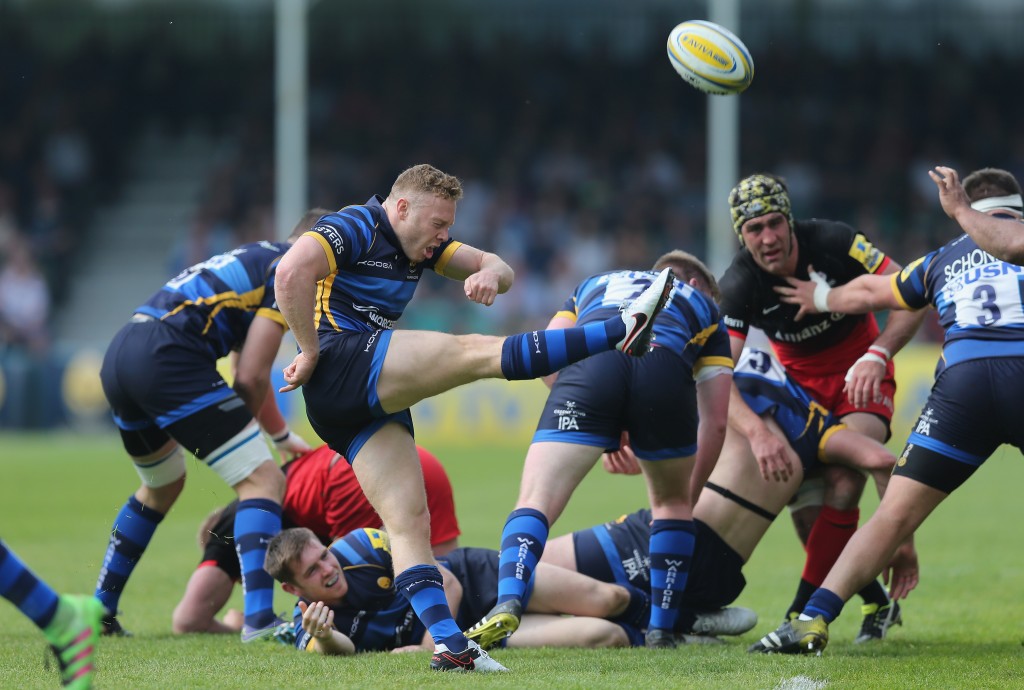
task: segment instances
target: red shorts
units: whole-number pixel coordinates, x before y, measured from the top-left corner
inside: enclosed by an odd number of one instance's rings
[[[867,412],[882,418],[888,425],[891,421],[894,409],[894,398],[896,387],[893,362],[889,361],[887,365],[885,378],[881,381],[881,392],[884,400],[880,403],[871,402],[864,406],[857,407],[852,404],[844,391],[845,379],[843,375],[831,374],[821,376],[803,375],[796,375],[791,371],[786,373],[797,383],[815,400],[830,410],[838,419],[853,412]]]

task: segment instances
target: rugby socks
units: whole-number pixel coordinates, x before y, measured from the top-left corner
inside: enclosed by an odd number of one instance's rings
[[[695,546],[695,528],[692,520],[664,519],[656,519],[652,522],[650,538],[651,611],[649,628],[656,628],[674,630]]]
[[[827,624],[832,622],[840,615],[844,602],[838,595],[827,589],[823,588],[819,588],[811,597],[807,605],[800,616],[800,620],[810,620],[819,615],[823,616]]]
[[[626,336],[626,327],[621,317],[617,315],[609,320],[564,329],[541,330],[509,336],[503,341],[501,363],[502,373],[507,380],[528,380],[548,375],[589,356],[614,349],[615,345]]]
[[[545,515],[539,511],[531,508],[519,508],[510,513],[502,532],[499,561],[498,584],[498,605],[512,599],[518,599],[525,606],[525,597],[532,574],[542,556],[549,532],[549,524]]]
[[[273,606],[274,581],[263,567],[268,543],[281,529],[281,506],[274,501],[265,497],[240,501],[238,505],[234,523],[236,550],[241,566],[244,607],[244,624],[254,629],[264,628],[275,621]]]
[[[37,577],[4,543],[0,540],[0,594],[18,608],[22,613],[33,621],[40,629],[45,630],[53,621],[58,608],[58,595],[51,587]]]
[[[146,507],[132,495],[121,509],[114,523],[95,590],[95,595],[103,604],[110,615],[117,615],[119,600],[130,576],[136,565],[141,558],[164,514]]]
[[[436,644],[443,644],[452,652],[457,654],[468,649],[468,641],[452,617],[444,592],[442,576],[436,565],[421,564],[413,566],[398,574],[395,580],[396,587],[409,601],[420,620],[427,629]]]
[[[876,579],[860,590],[858,594],[866,604],[876,604],[880,607],[884,607],[890,602],[890,598],[884,587],[880,581]]]
[[[807,539],[806,547],[807,555],[802,578],[814,586],[820,586],[850,539],[856,531],[859,518],[859,508],[843,511],[823,505]]]
[[[801,613],[809,600],[811,596],[820,584],[813,584],[802,578],[801,577],[796,594],[787,611],[785,617],[788,621]]]

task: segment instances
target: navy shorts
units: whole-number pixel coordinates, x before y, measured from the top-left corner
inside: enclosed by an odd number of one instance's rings
[[[155,320],[128,323],[114,337],[106,352],[100,373],[101,383],[126,449],[132,456],[143,456],[155,452],[172,437],[198,457],[203,458],[244,429],[252,420],[252,416],[242,400],[217,372],[215,356],[200,338]]]
[[[615,521],[573,533],[577,570],[598,580],[631,585],[650,593],[650,572],[649,549],[651,510],[643,509],[621,517]],[[694,520],[696,532],[695,549],[681,605],[683,609],[698,612],[713,611],[729,605],[738,598],[747,583],[742,573],[743,561],[711,528],[699,520]]]
[[[1021,412],[1024,408],[1024,358],[991,358],[965,361],[943,370],[935,381],[928,399],[907,441],[906,446],[892,474],[914,479],[949,494],[966,481],[983,462],[1002,444],[1007,443],[1024,450],[1024,427],[1021,423]]]
[[[602,353],[578,362],[560,371],[548,398],[532,442],[552,441],[592,446],[604,449],[617,449],[623,429],[629,432],[630,442],[637,457],[647,461],[690,456],[695,453],[698,422],[695,387],[692,372],[679,355],[662,348],[656,348],[641,358],[627,357],[616,351]]]
[[[390,422],[401,423],[414,435],[411,415],[408,409],[390,415],[382,410],[377,394],[377,384],[393,331],[378,330],[373,332],[343,332],[335,334],[322,342],[318,363],[311,380],[302,386],[307,415],[313,429],[333,450],[352,462],[365,442],[380,428]]]
[[[499,555],[497,550],[471,547],[460,547],[437,560],[452,572],[463,586],[463,597],[455,620],[461,629],[465,630],[476,623],[497,604]]]

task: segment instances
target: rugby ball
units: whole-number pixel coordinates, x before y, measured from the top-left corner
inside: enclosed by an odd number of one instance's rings
[[[675,71],[686,81],[700,91],[710,94],[728,95],[741,93],[750,85],[754,72],[753,61],[747,48],[737,36],[720,25],[705,20],[689,20],[674,26],[668,37],[667,48],[668,57]]]

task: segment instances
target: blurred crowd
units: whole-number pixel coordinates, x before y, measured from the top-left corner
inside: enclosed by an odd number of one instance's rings
[[[457,290],[426,280],[402,327],[494,332],[542,326],[581,277],[611,267],[643,267],[670,247],[704,255],[706,97],[679,81],[659,48],[644,60],[616,60],[599,45],[584,53],[496,44],[486,53],[455,43],[440,53],[416,52],[413,36],[397,36],[405,48],[400,55],[385,44],[353,53],[325,40],[310,40],[310,204],[335,208],[386,193],[396,174],[407,165],[427,161],[463,179],[466,191],[452,235],[503,256],[517,271],[517,286],[495,310],[450,308]],[[158,126],[172,133],[196,127],[230,144],[231,155],[209,174],[195,216],[172,260],[176,270],[242,242],[273,236],[273,55],[242,50],[226,35],[215,57],[183,54],[155,33],[116,47],[97,37],[61,57],[45,57],[13,29],[0,39],[0,332],[4,340],[39,346],[46,341],[47,309],[59,309],[79,261],[88,260],[88,237],[97,207],[116,202],[135,135],[145,126]],[[951,237],[957,230],[942,214],[926,170],[939,163],[968,169],[998,165],[1024,177],[1024,131],[1016,126],[1018,91],[1001,88],[1016,71],[998,54],[970,60],[949,46],[926,59],[893,63],[867,51],[842,59],[788,46],[757,51],[755,84],[741,98],[741,172],[775,171],[788,179],[796,217],[824,217],[849,222],[904,264]]]

